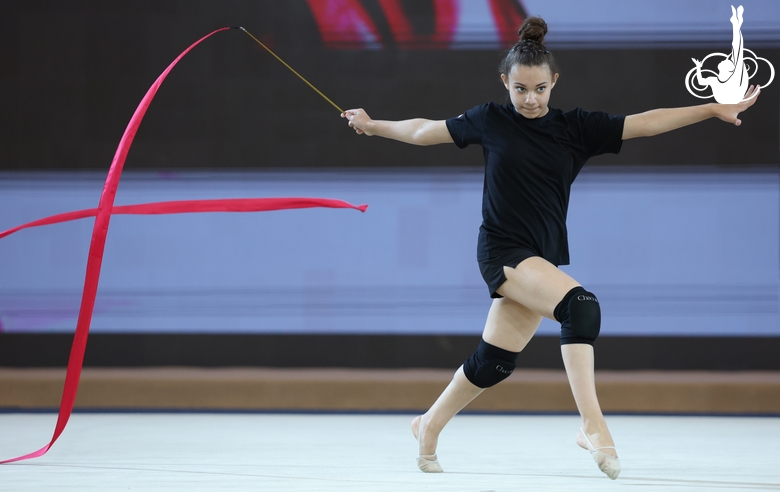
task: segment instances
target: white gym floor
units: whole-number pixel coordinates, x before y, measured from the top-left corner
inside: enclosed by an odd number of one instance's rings
[[[458,415],[441,435],[438,452],[444,474],[424,474],[415,467],[416,443],[408,427],[413,415],[379,414],[169,413],[76,413],[55,446],[41,458],[0,466],[0,491],[172,490],[309,491],[548,491],[665,490],[780,491],[780,417],[607,416],[624,470],[615,483],[599,471],[588,453],[573,442],[580,422],[576,416],[538,415]],[[49,442],[57,415],[53,413],[0,413],[0,460],[34,451]]]

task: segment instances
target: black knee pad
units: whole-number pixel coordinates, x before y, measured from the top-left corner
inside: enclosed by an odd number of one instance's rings
[[[598,336],[600,331],[601,314],[599,302],[595,295],[581,287],[576,287],[565,295],[563,299],[556,307],[554,313],[555,318],[561,323],[561,344],[584,343],[592,345]]]
[[[499,348],[482,340],[474,354],[464,362],[463,367],[464,373],[469,381],[476,386],[483,388],[487,388],[495,385],[508,377],[512,373],[516,366],[516,361],[519,353],[512,352]]]

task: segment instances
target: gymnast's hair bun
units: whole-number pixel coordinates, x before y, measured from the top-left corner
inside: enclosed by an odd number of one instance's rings
[[[545,35],[548,31],[546,22],[540,17],[528,17],[523,23],[518,32],[521,42],[526,40],[534,42],[539,44],[543,44]]]

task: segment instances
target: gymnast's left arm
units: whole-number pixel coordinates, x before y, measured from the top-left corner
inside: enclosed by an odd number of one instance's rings
[[[742,123],[737,116],[755,103],[760,92],[760,87],[751,86],[746,95],[744,100],[736,104],[723,104],[713,103],[695,106],[664,109],[657,109],[638,114],[630,115],[625,118],[622,140],[626,140],[631,138],[652,136],[667,132],[714,117],[738,126]]]

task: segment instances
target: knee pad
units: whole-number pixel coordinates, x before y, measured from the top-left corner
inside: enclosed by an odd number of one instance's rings
[[[561,324],[561,344],[584,343],[592,345],[598,336],[600,331],[601,312],[599,302],[595,295],[581,287],[576,287],[567,293],[555,309],[554,316]]]
[[[483,388],[487,388],[495,385],[508,377],[512,373],[516,366],[516,361],[519,353],[511,352],[500,348],[481,340],[479,346],[473,355],[463,363],[463,367],[464,373],[469,381],[476,386]]]

